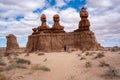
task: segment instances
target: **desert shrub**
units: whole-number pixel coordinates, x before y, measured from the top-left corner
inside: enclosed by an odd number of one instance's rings
[[[43,62],[47,61],[47,59],[46,57],[43,61]]]
[[[97,54],[94,58],[94,59],[99,58],[101,58],[105,56],[104,53],[105,52],[101,52],[97,53]]]
[[[25,69],[27,69],[26,65],[21,64],[17,64],[16,68]]]
[[[0,61],[0,66],[6,66],[6,63],[1,60]]]
[[[43,71],[50,71],[50,68],[49,68],[45,66],[41,66],[39,69]]]
[[[85,57],[81,57],[80,60],[85,60],[86,58]]]
[[[19,56],[20,53],[18,52],[14,52],[13,55],[15,56]]]
[[[107,66],[105,67],[111,66],[109,64],[104,61],[101,61],[99,65],[101,67]]]
[[[82,50],[82,53],[86,52],[86,50]]]
[[[90,56],[94,54],[94,52],[86,52],[85,54],[86,56]]]
[[[117,69],[113,67],[109,67],[108,69],[103,76],[107,78],[111,78],[120,77],[118,73],[118,70]]]
[[[39,70],[46,71],[50,71],[50,69],[46,66],[42,66],[38,64],[35,65],[30,68],[33,70]]]
[[[92,66],[91,62],[86,62],[85,65],[86,69],[87,68]]]
[[[77,54],[77,56],[81,56],[81,54]]]
[[[20,59],[20,57],[17,61],[16,59],[16,63],[17,63],[20,64],[18,63],[23,64],[31,64],[31,61],[24,59]]]
[[[41,55],[45,55],[45,53],[41,52],[39,52],[38,55],[40,56]]]
[[[91,53],[88,52],[86,52],[85,55],[87,56]]]
[[[7,80],[9,79],[5,76],[1,74],[0,75],[0,80]]]
[[[12,64],[8,65],[5,69],[7,71],[11,70],[17,67],[15,66],[18,64]]]
[[[27,67],[22,64],[13,63],[9,65],[4,69],[7,71],[17,68],[26,69]]]

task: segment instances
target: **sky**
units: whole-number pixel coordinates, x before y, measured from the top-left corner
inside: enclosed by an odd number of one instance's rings
[[[9,34],[15,34],[13,35],[17,36],[17,40],[19,44],[21,47],[25,47],[27,43],[28,37],[32,32],[32,28],[37,27],[41,24],[40,20],[40,16],[43,14],[45,14],[47,18],[47,23],[51,28],[53,24],[53,15],[58,14],[60,15],[60,24],[64,26],[65,31],[70,32],[78,28],[78,24],[80,20],[79,13],[82,6],[85,6],[89,14],[88,20],[89,19],[91,24],[90,29],[90,30],[94,32],[97,40],[102,46],[107,47],[120,46],[120,4],[119,6],[120,0],[0,0],[0,47],[6,47],[6,36]]]

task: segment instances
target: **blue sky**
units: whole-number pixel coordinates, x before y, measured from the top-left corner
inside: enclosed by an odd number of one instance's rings
[[[89,12],[89,19],[91,23],[90,29],[94,32],[97,40],[102,46],[109,47],[116,46],[120,46],[120,21],[120,4],[119,6],[120,0],[78,0],[26,0],[19,2],[19,0],[0,0],[0,7],[1,5],[0,12],[0,47],[5,47],[6,45],[6,36],[9,34],[13,34],[17,36],[17,39],[20,46],[26,46],[27,41],[27,37],[32,34],[32,28],[39,26],[41,24],[40,19],[41,14],[46,14],[47,18],[47,24],[51,27],[53,23],[53,18],[52,20],[53,15],[58,14],[60,15],[60,22],[65,28],[65,30],[69,32],[74,30],[78,28],[78,24],[80,20],[79,13],[80,10],[82,6],[85,6],[86,7],[88,12]]]

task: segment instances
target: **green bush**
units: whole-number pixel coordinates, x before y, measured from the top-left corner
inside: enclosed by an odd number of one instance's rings
[[[21,64],[13,63],[9,65],[4,69],[7,71],[17,68],[26,69],[26,66],[25,66]]]
[[[6,66],[6,63],[0,60],[0,66]]]
[[[16,60],[16,64],[17,63],[20,64],[18,63],[23,64],[31,64],[31,61],[24,59],[20,59]]]
[[[39,69],[43,71],[50,71],[50,69],[49,68],[45,66],[41,66]]]

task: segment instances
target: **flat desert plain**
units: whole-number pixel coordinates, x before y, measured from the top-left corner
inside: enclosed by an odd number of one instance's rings
[[[87,51],[81,52],[83,51],[64,52],[52,52],[48,53],[42,52],[37,51],[37,52],[30,53],[29,55],[25,55],[28,53],[15,53],[7,57],[1,57],[0,66],[0,80],[120,80],[120,51]],[[3,78],[5,79],[2,79]]]

